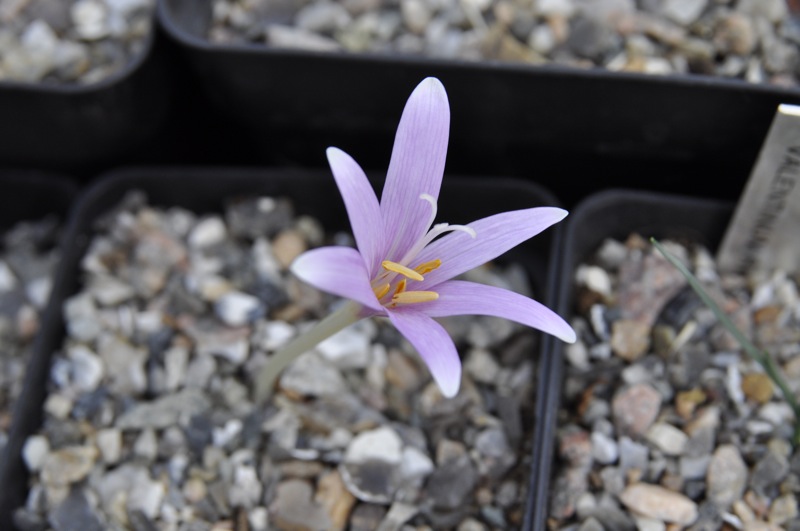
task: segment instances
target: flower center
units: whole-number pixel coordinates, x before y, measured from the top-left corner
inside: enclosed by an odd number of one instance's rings
[[[423,274],[430,272],[441,266],[441,260],[437,259],[421,264],[414,269],[388,260],[382,261],[383,272],[372,282],[373,290],[377,299],[381,301],[383,305],[392,308],[400,304],[407,304],[432,301],[438,299],[438,293],[434,291],[417,290],[407,290],[407,280],[416,281],[424,280]],[[392,282],[398,275],[403,277],[396,282]]]
[[[423,281],[425,275],[438,268],[442,265],[442,259],[435,259],[410,268],[409,265],[426,246],[439,236],[448,232],[458,230],[468,233],[472,238],[477,237],[474,229],[461,225],[451,225],[444,223],[433,225],[437,212],[437,204],[435,198],[428,194],[421,194],[420,199],[428,202],[431,207],[431,214],[428,226],[432,228],[413,245],[412,245],[399,262],[385,260],[381,263],[383,270],[372,282],[372,287],[376,297],[384,307],[393,308],[400,304],[410,304],[437,300],[439,296],[438,292],[423,290],[407,290],[408,281]]]

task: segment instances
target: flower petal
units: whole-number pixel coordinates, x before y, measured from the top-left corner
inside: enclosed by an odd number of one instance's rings
[[[415,309],[432,317],[442,317],[452,315],[483,315],[499,317],[511,320],[553,335],[566,342],[573,344],[576,340],[576,333],[568,323],[553,311],[536,301],[517,293],[501,288],[465,281],[451,280],[435,286],[440,298],[436,300],[415,305]]]
[[[331,169],[341,195],[345,204],[353,233],[359,250],[365,262],[370,274],[374,273],[384,251],[383,244],[386,240],[383,236],[383,223],[377,197],[363,170],[351,156],[338,148],[330,147],[326,152]]]
[[[538,207],[529,209],[500,213],[471,223],[467,226],[473,229],[477,235],[474,237],[462,231],[454,231],[433,242],[421,251],[410,267],[435,259],[442,259],[442,266],[425,276],[425,280],[416,285],[414,289],[423,290],[470,270],[499,256],[566,217],[568,211],[553,207]]]
[[[393,243],[386,256],[389,260],[399,260],[409,247],[428,231],[431,210],[430,203],[419,198],[422,193],[438,198],[444,170],[449,135],[450,115],[449,104],[444,86],[438,79],[429,77],[422,81],[414,90],[406,104],[397,130],[390,163],[381,199],[381,211],[385,220],[387,241]]]
[[[416,349],[426,364],[444,396],[450,398],[457,394],[460,386],[461,378],[461,362],[452,340],[441,325],[429,317],[410,308],[404,308],[387,312],[390,319],[394,325]]]
[[[321,290],[353,300],[369,308],[383,312],[383,308],[377,299],[370,285],[370,280],[363,258],[356,249],[345,247],[323,247],[307,251],[295,259],[291,266],[291,270],[297,277]]]

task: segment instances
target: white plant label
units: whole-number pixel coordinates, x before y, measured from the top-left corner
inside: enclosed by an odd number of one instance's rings
[[[777,268],[792,274],[800,270],[800,106],[781,104],[776,114],[751,175],[728,228],[717,255],[719,267],[727,271],[745,272],[754,269],[771,271]]]

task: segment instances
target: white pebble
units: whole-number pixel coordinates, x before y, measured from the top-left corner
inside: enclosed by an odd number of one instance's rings
[[[223,427],[216,427],[213,429],[212,436],[213,444],[218,447],[224,447],[233,440],[236,436],[240,434],[243,428],[243,425],[241,421],[237,419],[232,419],[227,421]]]
[[[0,292],[5,292],[9,291],[14,288],[17,284],[17,280],[15,276],[11,270],[8,266],[5,261],[0,260]]]
[[[597,266],[582,265],[577,268],[576,277],[578,284],[586,287],[590,290],[608,297],[611,297],[612,287],[611,278],[605,270]]]
[[[601,464],[607,465],[615,462],[619,455],[619,449],[615,440],[601,432],[595,431],[591,434],[592,450],[592,455],[595,460]]]
[[[27,467],[31,471],[36,471],[40,470],[44,462],[45,458],[50,451],[50,447],[48,439],[42,435],[33,435],[26,440],[22,451],[22,455]]]
[[[261,316],[263,309],[259,299],[251,295],[237,291],[231,291],[218,299],[214,306],[216,315],[227,325],[235,327],[246,325]]]
[[[646,439],[661,450],[665,455],[674,456],[682,454],[688,441],[688,436],[682,431],[676,427],[666,423],[656,423],[649,428],[646,434]]]
[[[107,9],[104,3],[98,0],[79,0],[72,5],[70,10],[70,14],[76,30],[78,34],[82,39],[89,40],[95,40],[103,38],[109,34],[109,29],[106,24],[107,14]]]
[[[213,217],[206,218],[199,222],[195,226],[188,235],[188,242],[191,247],[202,249],[220,243],[225,239],[227,231],[224,223],[220,217]]]
[[[26,288],[26,294],[30,302],[38,309],[43,309],[46,305],[49,298],[52,286],[52,279],[49,277],[42,277],[29,282]]]
[[[122,452],[122,433],[119,429],[113,428],[109,428],[98,431],[96,439],[96,443],[104,462],[110,465],[117,463],[120,460]]]
[[[86,392],[90,392],[95,390],[101,382],[104,375],[104,365],[99,356],[83,345],[79,344],[68,348],[67,355],[71,363],[70,371],[71,381],[72,385],[79,391]]]

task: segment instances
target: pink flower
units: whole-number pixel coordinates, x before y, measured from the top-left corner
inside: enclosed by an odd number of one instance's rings
[[[470,282],[450,279],[493,259],[563,219],[568,213],[560,208],[542,207],[501,213],[464,225],[433,224],[444,169],[449,132],[450,112],[446,92],[439,79],[427,78],[416,87],[406,104],[397,132],[380,204],[361,167],[347,154],[336,148],[327,149],[327,157],[347,210],[357,247],[326,247],[310,250],[296,259],[291,269],[302,280],[324,291],[351,299],[361,305],[359,317],[386,316],[419,352],[445,397],[452,397],[458,392],[461,378],[461,364],[454,343],[435,317],[472,314],[503,317],[551,334],[567,342],[575,342],[575,332],[562,318],[538,302],[508,290]]]

